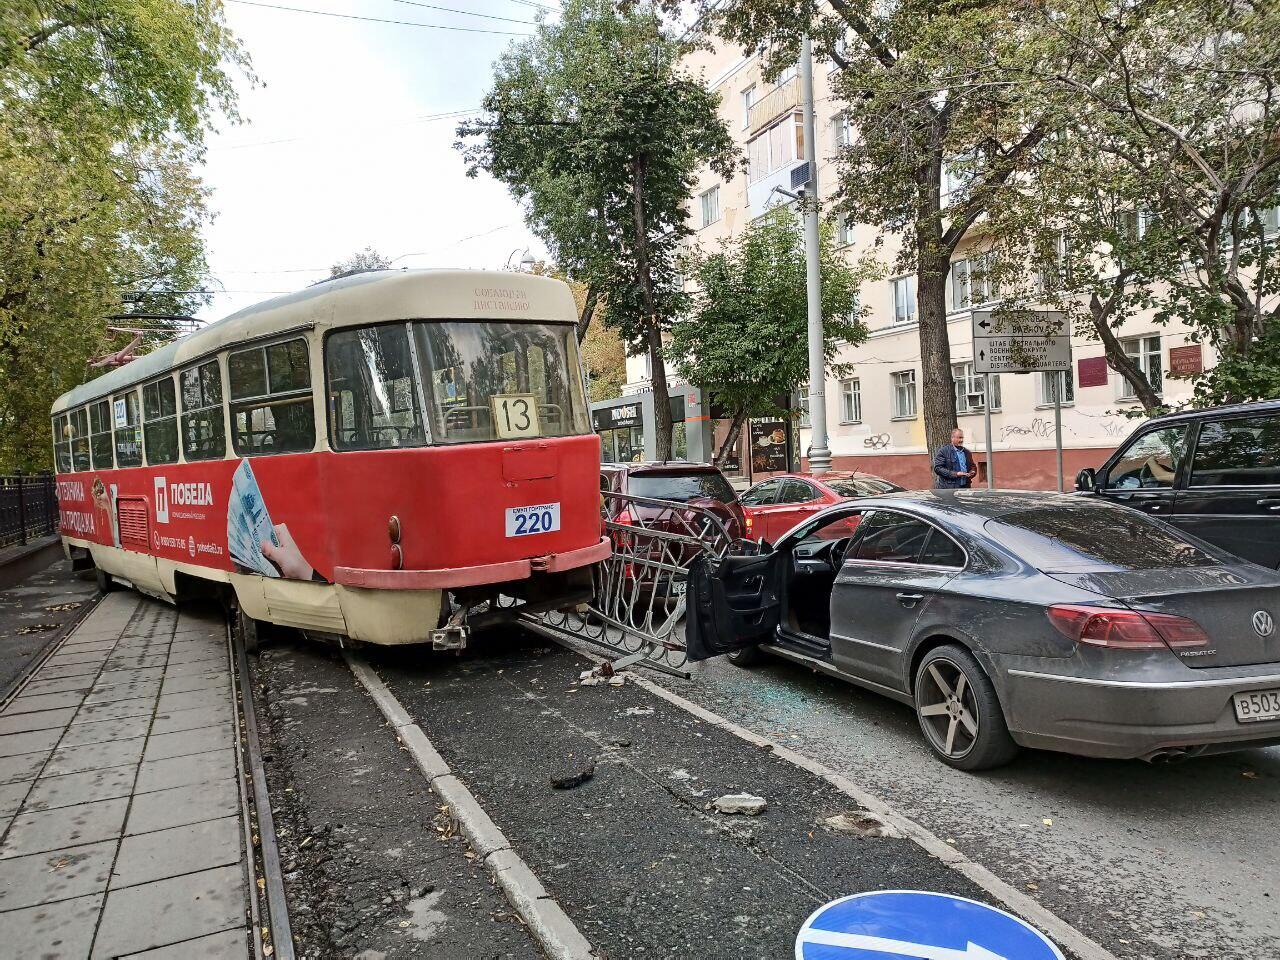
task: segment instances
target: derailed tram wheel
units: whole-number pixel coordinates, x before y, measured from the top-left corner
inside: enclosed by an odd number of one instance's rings
[[[930,651],[922,660],[916,674],[914,689],[915,708],[920,725],[932,750],[944,763],[963,770],[989,769],[1008,763],[1017,754],[1018,748],[1009,733],[993,685],[973,655],[963,647],[948,644]]]
[[[227,608],[233,634],[243,645],[246,653],[255,653],[259,649],[260,631],[261,622],[247,615],[237,601],[233,597]]]

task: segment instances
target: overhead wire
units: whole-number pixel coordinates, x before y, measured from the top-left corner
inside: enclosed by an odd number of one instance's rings
[[[447,7],[439,6],[414,0],[392,0],[395,2],[411,6],[443,12],[480,18],[488,19],[533,26],[537,25],[535,21],[531,21],[490,14],[474,12]]]
[[[532,33],[424,23],[415,21],[405,21],[297,7],[261,2],[257,0],[226,0],[228,2],[246,6],[303,14],[358,21],[471,33],[526,37],[533,36]]]

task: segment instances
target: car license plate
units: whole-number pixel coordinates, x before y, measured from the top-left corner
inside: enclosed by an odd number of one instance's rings
[[[1280,719],[1280,689],[1273,689],[1244,693],[1234,694],[1234,706],[1238,722],[1245,723]]]
[[[506,508],[505,537],[516,537],[558,531],[560,527],[560,502],[546,504]]]

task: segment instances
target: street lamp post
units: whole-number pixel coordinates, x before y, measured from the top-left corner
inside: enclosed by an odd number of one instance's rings
[[[809,469],[814,474],[824,474],[831,468],[831,452],[828,446],[827,417],[825,398],[825,352],[821,298],[819,200],[816,150],[812,42],[807,35],[803,41],[800,65],[803,103],[804,149],[808,175],[805,207],[805,245],[806,249],[809,368],[809,402],[810,436]]]

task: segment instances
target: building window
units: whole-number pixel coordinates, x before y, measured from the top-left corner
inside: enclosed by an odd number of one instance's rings
[[[861,404],[860,379],[854,378],[841,381],[841,400],[842,422],[849,423],[860,423],[862,419]]]
[[[1121,339],[1121,345],[1127,357],[1136,364],[1156,395],[1162,394],[1163,374],[1161,358],[1161,337],[1157,335]],[[1136,392],[1126,377],[1119,376],[1117,398],[1123,400],[1136,398]]]
[[[851,116],[846,112],[841,112],[832,119],[833,136],[834,146],[838,149],[850,146],[853,142],[853,128]]]
[[[750,126],[750,120],[751,110],[756,101],[756,86],[753,84],[741,91],[741,98],[743,113],[742,126],[744,130]]]
[[[985,394],[984,375],[975,373],[973,362],[952,364],[952,373],[958,414],[982,412],[985,404]],[[995,411],[1001,409],[1000,381],[998,376],[992,376],[990,385],[991,395],[991,409]]]
[[[1037,276],[1037,285],[1040,293],[1050,293],[1064,289],[1072,282],[1072,274],[1069,241],[1064,231],[1056,231],[1052,236],[1051,245],[1046,245],[1048,249],[1043,249],[1044,254]]]
[[[221,376],[217,359],[180,372],[180,391],[182,403],[181,425],[182,439],[185,458],[189,461],[220,459],[226,455]]]
[[[904,324],[914,322],[916,318],[916,280],[915,275],[896,278],[891,280],[893,312],[893,324]]]
[[[953,310],[962,310],[993,303],[999,299],[999,287],[991,275],[993,260],[989,254],[955,261],[951,265],[951,278]]]
[[[301,338],[229,354],[228,363],[233,448],[238,456],[275,454],[311,450],[315,443],[315,427],[307,342]]]
[[[850,244],[852,238],[851,221],[849,215],[841,215],[837,218],[836,225],[836,237],[837,245],[842,247]]]
[[[1040,405],[1045,406],[1055,405],[1060,395],[1061,403],[1065,405],[1074,404],[1074,370],[1068,369],[1064,371],[1048,371],[1040,372],[1038,376],[1040,396]]]
[[[700,195],[701,207],[701,227],[707,227],[720,219],[719,186],[717,185],[704,192]]]
[[[893,389],[893,418],[915,418],[917,414],[916,393],[916,374],[914,369],[892,373],[891,377]]]
[[[1258,211],[1258,218],[1264,236],[1271,236],[1280,231],[1280,207],[1272,207]]]
[[[803,130],[800,112],[793,112],[748,142],[747,149],[749,183],[755,183],[803,157]]]
[[[170,375],[164,379],[143,386],[144,438],[146,456],[148,464],[170,464],[179,460],[176,389],[173,379]]]
[[[798,426],[802,428],[808,428],[811,426],[810,411],[810,393],[808,384],[806,382],[799,385],[797,394],[796,407],[799,413]]]

